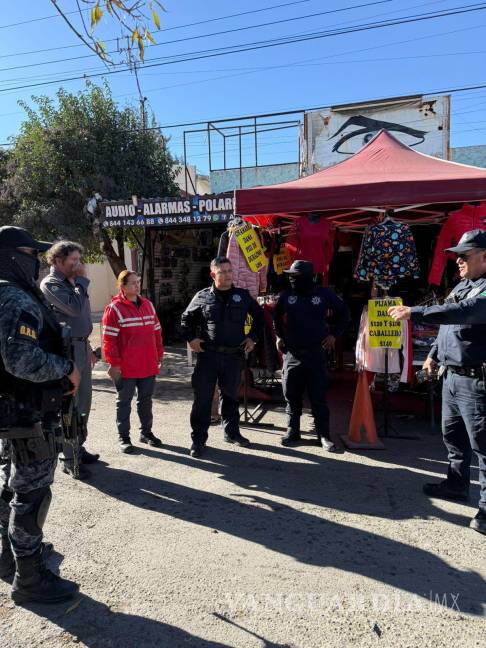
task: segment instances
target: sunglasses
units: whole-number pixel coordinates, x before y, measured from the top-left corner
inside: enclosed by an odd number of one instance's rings
[[[457,259],[466,262],[480,250],[477,250],[468,254],[465,253],[457,255]]]

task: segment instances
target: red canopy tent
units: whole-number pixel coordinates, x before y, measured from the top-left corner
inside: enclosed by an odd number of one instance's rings
[[[321,212],[338,224],[363,224],[378,211],[389,209],[407,212],[407,219],[430,222],[442,215],[445,210],[458,207],[465,202],[486,200],[486,169],[446,161],[418,152],[402,143],[387,131],[382,130],[359,151],[349,158],[334,166],[298,180],[276,185],[235,190],[235,213],[255,222],[267,223],[270,215],[275,216],[294,217],[311,212]]]

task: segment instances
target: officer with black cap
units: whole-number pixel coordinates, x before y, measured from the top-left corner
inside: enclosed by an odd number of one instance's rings
[[[42,530],[51,500],[50,486],[53,481],[58,451],[61,447],[59,417],[63,392],[60,381],[66,377],[71,381],[73,394],[79,386],[81,376],[73,363],[61,356],[61,331],[56,319],[35,283],[39,274],[39,253],[47,250],[52,244],[35,240],[25,229],[9,226],[0,227],[0,531],[1,537],[0,574],[3,579],[15,572],[11,596],[16,603],[32,602],[55,603],[72,597],[78,589],[77,585],[54,574],[45,565],[46,546],[42,542]]]
[[[326,400],[328,384],[326,361],[326,351],[334,348],[336,337],[342,335],[349,322],[349,312],[347,306],[330,289],[316,286],[313,279],[313,264],[305,260],[295,260],[287,271],[292,290],[283,292],[276,305],[274,316],[274,322],[277,339],[277,347],[284,355],[282,378],[283,393],[287,404],[286,409],[288,418],[287,433],[280,442],[285,446],[294,446],[300,443],[300,420],[302,412],[303,396],[306,389],[309,397],[317,435],[321,445],[327,451],[333,452],[337,450],[330,438],[329,411]],[[326,319],[331,311],[335,323],[329,328]]]
[[[415,307],[399,306],[389,309],[389,314],[395,319],[440,325],[439,333],[425,362],[423,368],[429,373],[439,372],[443,377],[442,402],[442,427],[443,437],[448,453],[449,464],[447,478],[439,483],[426,483],[423,488],[424,493],[432,497],[463,501],[468,500],[472,451],[477,454],[479,465],[480,497],[478,513],[470,524],[471,528],[486,535],[486,232],[477,229],[464,233],[457,246],[445,250],[456,254],[461,281],[451,292],[443,305],[427,307]]]

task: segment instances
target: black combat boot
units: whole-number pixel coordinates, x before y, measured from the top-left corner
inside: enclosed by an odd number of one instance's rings
[[[251,444],[249,440],[241,435],[242,434],[233,435],[235,436],[230,436],[225,434],[224,437],[225,442],[246,448],[251,446]]]
[[[295,446],[299,445],[301,441],[301,437],[300,432],[294,430],[288,427],[286,434],[282,437],[281,441],[281,445],[289,447]]]
[[[119,446],[122,453],[127,454],[132,454],[135,452],[135,448],[132,444],[130,438],[131,437],[119,437]]]
[[[2,536],[1,540],[0,567],[0,579],[4,579],[9,577],[13,575],[15,571],[15,562],[10,543],[8,536]]]
[[[458,501],[468,501],[469,497],[469,488],[466,486],[462,487],[458,487],[454,484],[452,484],[446,479],[437,483],[425,483],[422,488],[424,494],[436,498]]]
[[[327,452],[334,453],[338,452],[338,449],[331,439],[325,436],[318,436],[319,442],[323,449]]]
[[[8,579],[15,575],[15,561],[8,536],[2,538],[0,558],[0,579]],[[43,566],[46,566],[49,558],[53,550],[53,544],[48,542],[46,543],[41,543],[41,559]]]
[[[35,554],[25,557],[20,557],[16,559],[16,569],[15,576],[12,587],[11,597],[16,604],[32,602],[51,604],[65,601],[71,598],[75,595],[79,588],[77,584],[71,581],[63,579],[55,574],[45,567],[42,560],[42,551],[40,548]]]
[[[162,447],[162,441],[158,438],[153,435],[154,434],[150,432],[146,432],[142,434],[141,434],[139,439],[141,443],[148,444],[149,446],[156,447]]]

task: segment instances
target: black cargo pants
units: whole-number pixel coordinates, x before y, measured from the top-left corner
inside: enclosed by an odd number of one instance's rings
[[[221,414],[225,436],[232,438],[239,436],[239,407],[238,394],[244,362],[242,354],[228,354],[207,350],[198,354],[195,368],[192,377],[192,383],[194,394],[194,400],[190,417],[192,432],[191,436],[194,444],[204,445],[208,437],[208,430],[211,419],[211,407],[215,388],[218,383],[221,395]]]
[[[296,434],[300,433],[300,420],[302,413],[304,391],[307,390],[318,437],[330,438],[329,424],[329,411],[326,399],[326,393],[328,386],[328,381],[325,351],[319,346],[305,349],[294,349],[284,354],[282,377],[283,394],[286,401],[287,428]]]

